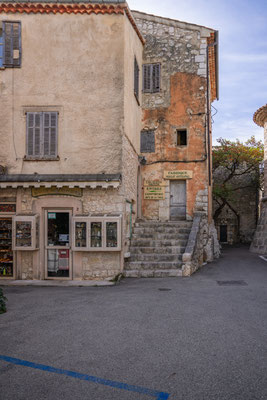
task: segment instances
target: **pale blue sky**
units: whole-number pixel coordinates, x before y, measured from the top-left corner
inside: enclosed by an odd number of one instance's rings
[[[263,139],[263,129],[258,127],[253,121],[253,115],[256,110],[267,103],[267,0],[215,0],[211,2],[206,0],[127,0],[131,9],[206,26],[219,31],[219,79],[220,99],[212,103],[219,112],[214,116],[213,133],[213,142],[216,143],[216,138],[223,137],[233,140],[237,138],[244,141],[252,135],[255,135],[257,139]]]

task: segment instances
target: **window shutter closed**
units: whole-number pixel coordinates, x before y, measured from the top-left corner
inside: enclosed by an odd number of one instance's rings
[[[4,61],[3,65],[7,67],[20,66],[21,62],[21,24],[18,22],[3,22],[4,48]]]
[[[134,64],[134,92],[138,100],[139,96],[139,67],[136,59],[135,57]]]
[[[141,153],[146,153],[155,152],[155,132],[153,131],[142,131],[141,134],[141,150],[140,148]]]
[[[27,113],[27,155],[30,156],[40,156],[41,152],[41,113]]]
[[[152,67],[152,84],[153,88],[152,90],[153,92],[157,92],[160,91],[160,64],[153,64]]]
[[[56,156],[57,140],[57,113],[53,112],[49,112],[51,113],[44,113],[43,115],[44,137],[44,156]]]
[[[143,91],[146,92],[151,92],[151,77],[150,79],[151,71],[151,66],[150,64],[148,65],[143,65]]]

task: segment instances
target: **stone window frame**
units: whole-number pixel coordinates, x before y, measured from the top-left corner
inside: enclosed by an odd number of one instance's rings
[[[184,148],[188,146],[189,142],[189,129],[186,127],[176,127],[175,130],[175,143],[176,147],[180,148]],[[178,144],[178,132],[183,132],[185,131],[186,133],[186,144]]]

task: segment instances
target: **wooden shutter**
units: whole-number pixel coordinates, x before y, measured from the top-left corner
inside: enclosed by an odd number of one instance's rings
[[[146,92],[151,92],[151,64],[147,64],[143,65],[143,91]]]
[[[21,26],[20,22],[4,22],[3,25],[4,47],[4,61],[3,65],[6,67],[16,67],[20,66],[21,62]]]
[[[27,114],[27,155],[30,156],[40,156],[41,154],[41,113],[30,112],[28,113]]]
[[[43,134],[44,156],[52,156],[52,157],[57,155],[57,113],[55,112],[44,112],[43,115]]]
[[[139,68],[136,58],[134,60],[134,92],[138,100],[139,96]]]
[[[160,64],[153,64],[152,67],[152,91],[155,92],[159,92],[160,90]]]
[[[153,131],[142,131],[141,134],[141,147],[140,152],[142,153],[146,153],[155,152],[155,132]]]

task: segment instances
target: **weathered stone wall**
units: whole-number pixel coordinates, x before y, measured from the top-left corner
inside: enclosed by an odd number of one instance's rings
[[[208,171],[206,133],[206,92],[207,88],[206,73],[206,57],[207,39],[211,33],[210,29],[194,25],[141,13],[133,12],[139,28],[146,40],[143,59],[145,63],[161,63],[161,84],[159,93],[143,93],[143,130],[153,130],[155,134],[155,153],[143,153],[147,161],[146,165],[142,167],[142,180],[163,180],[164,170],[185,170],[193,172],[193,178],[187,180],[187,218],[192,219],[194,211],[212,212],[208,200],[210,195],[208,189]],[[169,219],[170,194],[169,187],[169,182],[166,182],[166,200],[143,200],[142,207],[143,217],[150,219],[159,219],[164,220]],[[187,146],[177,146],[177,129],[187,129]]]
[[[251,246],[250,247],[250,251],[259,254],[267,255],[267,198],[264,198],[261,205],[261,212],[260,216]]]

